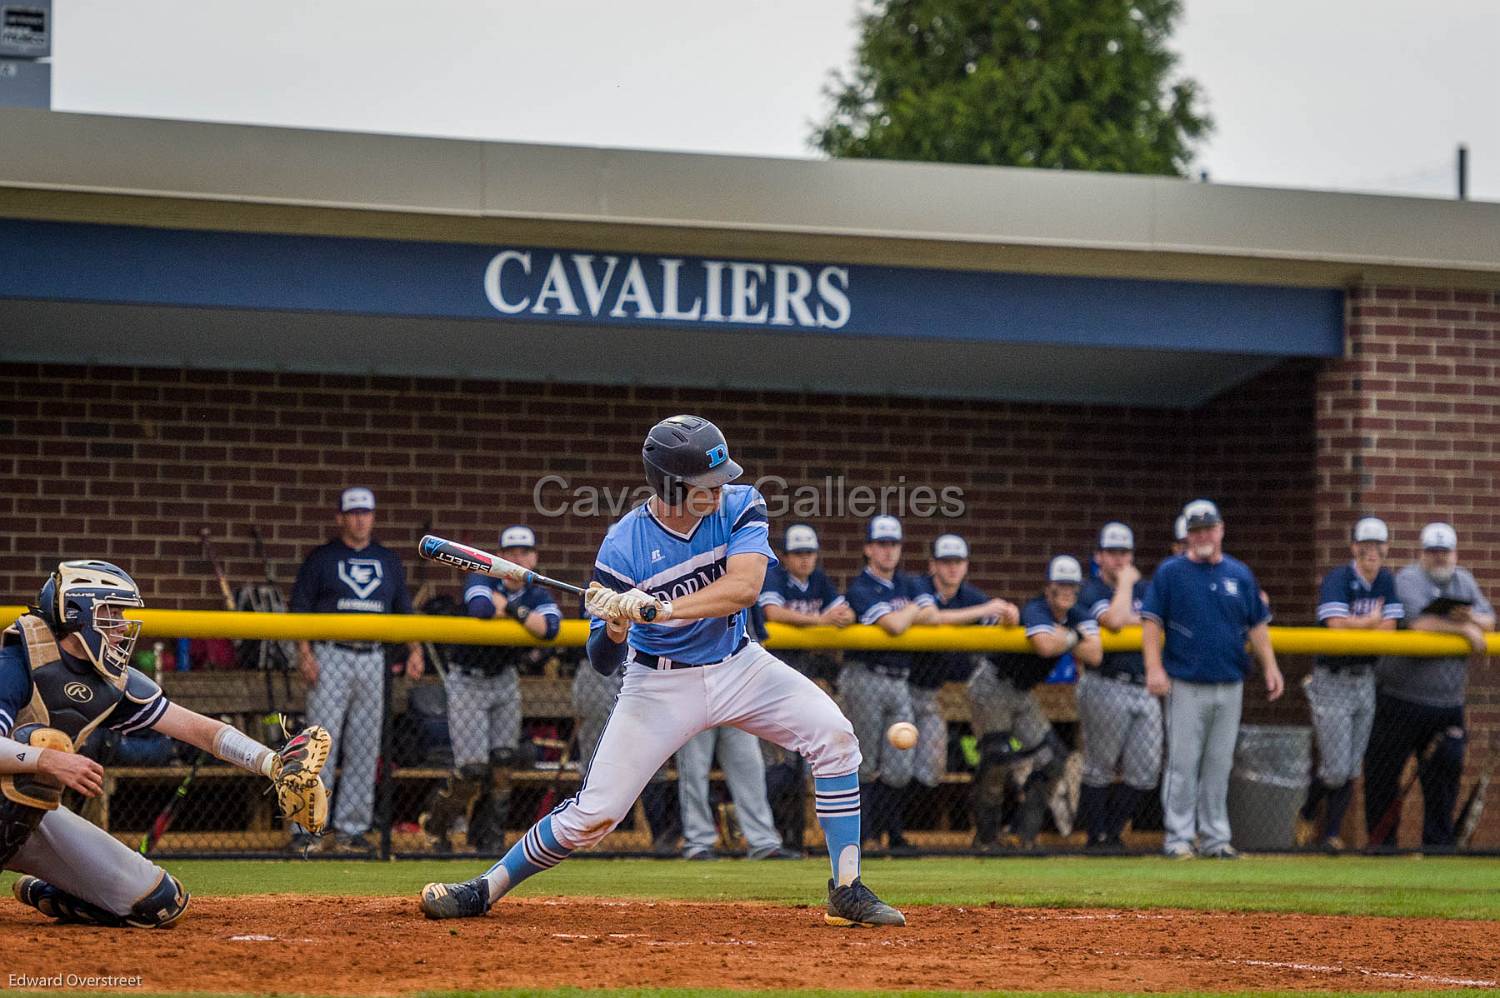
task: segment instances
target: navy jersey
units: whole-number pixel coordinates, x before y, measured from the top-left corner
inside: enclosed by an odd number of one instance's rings
[[[963,652],[924,652],[914,654],[909,681],[915,687],[935,689],[950,681],[966,681],[973,672],[975,663],[975,654]],[[987,603],[990,597],[966,581],[961,582],[953,597],[945,601],[938,592],[934,579],[929,576],[923,579],[925,590],[929,593],[940,610],[969,608]],[[974,623],[980,625],[994,625],[999,619],[995,616],[988,616]]]
[[[914,603],[921,605],[937,605],[921,576],[897,571],[891,581],[879,578],[867,568],[850,582],[846,596],[859,624],[874,624],[882,617]],[[910,670],[913,656],[908,652],[872,652],[860,651],[853,656],[869,665],[886,670]]]
[[[1077,603],[1097,622],[1101,622],[1113,599],[1115,588],[1096,575],[1086,582],[1080,593]],[[1113,674],[1127,674],[1137,677],[1144,677],[1144,659],[1140,651],[1118,651],[1104,653],[1100,668],[1102,672]],[[1138,579],[1133,588],[1132,606],[1136,613],[1140,612],[1149,584],[1145,579]]]
[[[815,568],[804,583],[797,580],[788,573],[783,565],[778,564],[769,567],[757,602],[760,607],[779,606],[800,613],[816,615],[844,603],[846,598],[839,594],[831,581],[820,568]]]
[[[496,605],[495,594],[502,594],[506,600],[506,616],[520,620],[519,610],[523,608],[529,613],[541,614],[547,621],[547,637],[555,636],[562,617],[561,609],[549,590],[537,585],[529,585],[513,592],[504,581],[469,572],[465,579],[464,602],[467,614],[480,619],[494,619]],[[526,646],[500,646],[454,645],[454,661],[468,669],[493,674],[510,665],[520,666],[531,657],[534,649]]]
[[[596,557],[594,579],[619,592],[638,588],[659,599],[670,601],[700,590],[725,575],[728,557],[748,553],[764,555],[770,564],[777,561],[768,544],[768,520],[765,501],[752,485],[725,485],[718,510],[699,520],[686,535],[664,526],[651,511],[649,502],[630,511],[610,529]],[[725,617],[669,620],[662,624],[634,624],[627,637],[631,649],[688,663],[717,662],[729,656],[747,640],[746,615],[742,610]],[[591,621],[592,632],[604,628],[603,620]]]
[[[1063,622],[1056,620],[1045,596],[1040,595],[1027,602],[1020,610],[1020,623],[1028,638],[1051,630],[1057,624],[1073,628],[1085,637],[1098,634],[1098,626],[1079,600],[1069,610]],[[1018,689],[1029,690],[1046,678],[1065,654],[1049,658],[1032,653],[1006,653],[993,657],[999,675],[1008,677]]]
[[[0,649],[0,736],[9,736],[22,709],[31,702],[33,685],[24,652],[18,644]],[[155,695],[140,703],[122,697],[101,726],[127,732],[138,731],[155,724],[166,711],[168,699],[156,688]],[[93,665],[75,658],[60,650],[65,660],[70,662],[76,671],[93,673]],[[134,684],[132,689],[151,688],[156,685],[148,681]]]
[[[1163,666],[1170,677],[1196,683],[1242,682],[1251,664],[1245,645],[1250,630],[1270,619],[1270,612],[1260,597],[1260,587],[1248,566],[1227,554],[1218,563],[1199,562],[1183,557],[1169,559],[1157,569],[1142,604],[1141,616],[1159,624],[1164,630]]]
[[[1380,569],[1373,583],[1367,584],[1351,562],[1335,568],[1325,577],[1320,588],[1317,618],[1320,626],[1327,626],[1327,620],[1368,615],[1374,608],[1377,601],[1383,600],[1382,619],[1400,621],[1406,616],[1397,592],[1394,575],[1386,568]],[[1315,661],[1317,665],[1336,670],[1353,667],[1374,667],[1379,656],[1334,656],[1318,655]]]
[[[288,607],[291,612],[327,612],[408,613],[413,612],[402,563],[392,551],[375,542],[357,551],[336,538],[313,550],[300,567]]]

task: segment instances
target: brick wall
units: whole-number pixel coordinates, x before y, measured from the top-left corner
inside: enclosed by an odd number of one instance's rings
[[[857,487],[961,488],[965,512],[954,519],[908,519],[909,567],[922,568],[927,543],[944,529],[962,531],[971,541],[976,583],[1016,599],[1034,592],[1048,557],[1066,551],[1086,559],[1100,523],[1119,517],[1137,528],[1143,567],[1152,568],[1170,542],[1170,523],[1184,499],[1206,494],[1218,498],[1230,523],[1229,547],[1251,561],[1280,606],[1305,620],[1314,572],[1306,560],[1314,447],[1311,417],[1315,369],[1291,363],[1192,413],[1114,408],[786,394],[237,372],[11,366],[0,382],[0,602],[28,599],[51,564],[64,557],[99,556],[115,560],[136,574],[153,606],[217,607],[217,587],[200,551],[199,530],[209,528],[235,585],[260,577],[247,529],[259,525],[281,581],[288,584],[303,553],[332,533],[333,502],[346,484],[369,485],[379,497],[377,536],[408,557],[408,569],[457,584],[447,568],[419,568],[412,547],[423,528],[492,547],[501,526],[524,519],[538,529],[546,568],[563,578],[586,578],[610,514],[539,517],[532,512],[534,484],[547,475],[620,493],[641,486],[638,442],[653,421],[676,411],[699,411],[719,422],[749,474],[781,476],[787,489],[766,488],[771,501],[807,502],[799,490],[843,474],[847,496]],[[827,569],[842,579],[860,566],[861,521],[809,516],[824,534]],[[551,508],[573,498],[554,478],[542,495]]]

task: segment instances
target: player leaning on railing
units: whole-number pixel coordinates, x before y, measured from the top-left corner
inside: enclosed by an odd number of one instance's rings
[[[655,495],[612,526],[600,549],[586,606],[594,619],[588,650],[593,667],[606,674],[627,663],[622,689],[580,791],[534,825],[501,861],[483,875],[461,884],[428,884],[421,894],[421,908],[432,919],[481,915],[520,881],[559,863],[575,850],[596,844],[620,822],[655,771],[690,738],[709,728],[731,724],[807,757],[815,779],[816,808],[833,862],[825,920],[836,925],[904,925],[904,917],[860,883],[859,748],[850,724],[831,699],[813,683],[748,638],[744,611],[758,599],[771,554],[765,501],[752,486],[728,485],[742,474],[717,427],[706,420],[684,414],[653,426],[643,445],[644,470]]]
[[[0,867],[24,873],[12,886],[17,899],[55,919],[109,926],[161,927],[174,923],[186,909],[190,895],[175,878],[89,821],[58,805],[65,786],[91,798],[103,793],[104,770],[98,763],[75,752],[100,725],[125,732],[151,728],[272,781],[284,814],[318,830],[327,818],[327,795],[317,775],[329,751],[329,735],[320,728],[308,728],[276,752],[223,723],[169,702],[155,682],[128,665],[141,623],[125,619],[122,611],[144,605],[137,586],[126,572],[102,560],[62,562],[43,585],[31,613],[22,616],[0,637]]]

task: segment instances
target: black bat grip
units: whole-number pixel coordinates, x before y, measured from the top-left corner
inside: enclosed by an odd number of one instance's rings
[[[654,607],[648,607],[643,610],[641,615],[644,621],[650,623],[648,622],[654,621],[657,615],[657,609]]]

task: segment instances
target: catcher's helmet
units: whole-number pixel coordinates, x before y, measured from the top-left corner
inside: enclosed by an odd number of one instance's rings
[[[137,585],[127,573],[113,564],[102,561],[66,561],[60,563],[39,590],[36,610],[57,636],[78,633],[94,668],[110,682],[119,682],[123,677],[141,629],[141,622],[122,619],[119,611],[123,608],[138,608],[144,605]]]
[[[659,497],[672,504],[680,503],[686,486],[715,487],[737,479],[744,470],[730,458],[724,436],[714,424],[698,416],[684,414],[668,418],[655,425],[648,434],[642,448],[643,463],[647,482]]]

